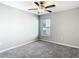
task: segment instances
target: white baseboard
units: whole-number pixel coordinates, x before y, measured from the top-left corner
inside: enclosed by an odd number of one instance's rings
[[[11,49],[12,49],[23,46],[24,45],[31,43],[35,41],[38,41],[36,40],[32,40],[30,41],[25,43],[15,46],[5,49],[0,51],[0,53],[2,53]]]
[[[79,50],[79,46],[76,46],[68,44],[57,42],[45,40],[42,39],[42,41],[47,41],[48,42],[57,44],[66,46],[74,48],[78,48]],[[40,40],[41,40],[41,39],[40,38]]]
[[[12,49],[23,46],[24,45],[28,44],[32,42],[36,41],[38,40],[33,40],[28,42],[15,46],[11,47],[7,49],[1,50],[0,53],[7,51],[11,49]],[[79,50],[79,46],[76,46],[67,44],[56,42],[45,40],[42,39],[42,41],[45,41],[57,44],[66,46],[74,48],[78,48]],[[41,39],[40,38],[40,40],[41,40]]]

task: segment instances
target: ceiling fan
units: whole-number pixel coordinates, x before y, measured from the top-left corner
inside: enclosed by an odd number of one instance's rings
[[[50,13],[53,11],[48,10],[48,8],[55,7],[54,3],[53,5],[45,6],[45,3],[47,2],[43,1],[37,1],[39,2],[34,2],[34,3],[37,7],[38,8],[27,9],[30,10],[37,10],[39,12],[37,13],[42,13],[46,11]]]

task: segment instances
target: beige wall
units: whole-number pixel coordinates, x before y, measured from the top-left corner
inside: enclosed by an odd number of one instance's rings
[[[37,15],[32,14],[24,11],[22,11],[18,9],[7,6],[0,3],[0,52],[12,47],[19,46],[17,45],[27,44],[28,43],[36,40],[38,36],[38,19]]]
[[[40,19],[44,18],[48,18],[50,15],[51,23],[51,36],[50,37],[46,39],[41,39],[43,40],[53,42],[60,44],[61,44],[74,47],[79,47],[79,8],[74,8],[76,9],[72,9],[60,12],[57,12],[47,15],[40,16],[43,17]]]

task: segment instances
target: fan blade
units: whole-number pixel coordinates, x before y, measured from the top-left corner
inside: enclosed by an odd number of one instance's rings
[[[37,2],[33,2],[38,6],[39,6],[39,3]]]
[[[40,4],[44,4],[46,2],[44,1],[40,1]]]
[[[47,10],[45,11],[48,11],[50,13],[53,11]]]
[[[27,9],[30,10],[37,10],[37,8],[33,8],[31,9]]]
[[[45,8],[55,7],[55,5],[49,5],[51,6],[46,6]]]

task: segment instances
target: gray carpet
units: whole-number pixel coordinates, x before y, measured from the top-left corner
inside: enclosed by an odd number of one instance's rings
[[[35,41],[37,42],[33,42],[29,44],[23,46],[13,49],[10,50],[2,53],[0,54],[0,58],[73,58],[71,57],[76,58],[74,57],[78,58],[79,56],[79,49],[69,47],[55,44],[56,43],[51,43],[43,41]]]

